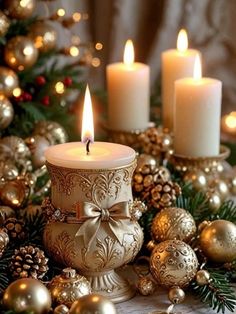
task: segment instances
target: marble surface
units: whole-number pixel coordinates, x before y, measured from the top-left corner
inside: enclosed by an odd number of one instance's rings
[[[127,301],[122,303],[116,304],[117,314],[157,314],[165,312],[169,306],[170,302],[167,296],[167,290],[157,287],[156,291],[153,295],[149,296],[142,296],[138,294],[133,298]],[[216,314],[216,313],[193,296],[192,294],[188,293],[188,290],[185,290],[186,296],[185,303],[175,306],[173,313],[178,314],[201,314],[205,313],[210,314]],[[129,266],[127,268],[121,271],[121,274],[130,281],[130,283],[134,284],[137,278],[137,277]],[[232,312],[226,311],[225,314],[232,314]],[[236,314],[236,308],[234,312]]]

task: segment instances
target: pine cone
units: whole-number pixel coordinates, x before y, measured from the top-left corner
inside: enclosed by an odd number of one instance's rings
[[[10,240],[17,241],[21,241],[25,239],[26,235],[26,230],[25,225],[23,221],[12,217],[13,218],[8,218],[4,223],[3,227],[6,229],[9,236]]]
[[[176,196],[177,196],[181,194],[181,190],[180,186],[176,183],[169,181],[159,180],[157,184],[156,184],[154,188],[152,188],[148,196],[150,205],[158,209],[161,209],[172,206],[174,201],[176,200]]]
[[[26,278],[30,277],[36,279],[42,279],[48,270],[48,265],[47,267],[48,260],[49,259],[45,257],[44,252],[37,247],[29,246],[25,246],[15,250],[15,254],[12,257],[12,259],[10,263],[10,270],[11,274],[14,279],[22,278]]]

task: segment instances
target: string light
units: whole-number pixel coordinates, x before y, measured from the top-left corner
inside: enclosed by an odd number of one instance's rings
[[[95,46],[96,51],[97,50],[101,50],[103,48],[103,44],[99,42],[97,42]]]
[[[60,18],[61,17],[65,16],[65,10],[62,8],[61,8],[57,10],[57,14]]]
[[[58,94],[63,94],[65,90],[65,86],[63,82],[60,81],[55,84],[55,89]]]
[[[75,22],[79,22],[81,18],[81,13],[77,12],[75,12],[72,16],[72,17],[74,21]]]
[[[22,90],[18,87],[13,90],[13,95],[14,97],[18,97],[22,94]]]
[[[74,57],[77,57],[79,54],[79,49],[75,46],[71,46],[69,49],[69,54]]]
[[[101,63],[100,59],[96,57],[92,59],[92,66],[97,67],[99,67]]]

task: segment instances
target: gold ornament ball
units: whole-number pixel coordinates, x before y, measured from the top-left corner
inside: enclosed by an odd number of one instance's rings
[[[19,19],[24,19],[29,18],[32,14],[35,8],[36,4],[36,0],[29,0],[25,1],[19,0],[5,0],[4,3],[4,5],[8,15],[12,18]]]
[[[28,37],[24,36],[16,36],[9,40],[6,45],[4,51],[4,57],[5,61],[8,65],[8,66],[17,71],[22,71],[29,68],[34,65],[37,60],[38,56],[38,51],[34,44],[33,40]]]
[[[6,180],[11,180],[16,179],[19,174],[18,168],[15,165],[11,160],[7,160],[5,161],[1,161],[0,164],[0,177]]]
[[[206,285],[208,284],[210,279],[210,275],[208,271],[201,269],[203,270],[199,270],[196,274],[196,280],[198,284],[199,285],[201,286]]]
[[[45,151],[50,145],[49,141],[44,137],[39,135],[35,135],[31,137],[30,137],[25,140],[25,142],[28,146],[31,152],[31,157],[34,168],[38,168],[44,165],[46,161],[44,154]]]
[[[211,188],[215,191],[219,193],[221,200],[225,200],[229,195],[229,189],[227,184],[224,180],[220,179],[216,179],[211,182],[210,187]]]
[[[93,314],[97,313],[102,314],[108,314],[106,313],[113,314],[117,314],[114,304],[107,298],[101,295],[97,294],[91,294],[82,297],[75,301],[70,309],[69,313],[72,314]]]
[[[155,169],[157,166],[157,162],[156,157],[155,159],[152,155],[144,154],[140,154],[137,159],[137,162],[136,171],[141,171],[143,167],[148,166],[149,166],[151,170],[155,170]]]
[[[0,66],[0,94],[1,94],[8,97],[12,96],[13,90],[18,87],[19,81],[18,83],[18,78],[15,72],[12,70],[6,67]]]
[[[153,276],[157,283],[167,288],[170,288],[174,286],[178,286],[182,288],[188,285],[195,276],[197,271],[198,265],[198,261],[195,253],[191,247],[187,244],[179,240],[169,240],[159,243],[152,252],[150,260],[150,268]]]
[[[173,207],[169,207],[171,208],[166,208],[162,210],[157,214],[153,220],[151,228],[151,232],[152,236],[155,241],[160,242],[168,240],[175,240],[173,239],[181,240],[185,242],[189,242],[194,236],[196,232],[196,225],[194,220],[190,213],[185,210],[181,208]]]
[[[13,107],[10,101],[4,95],[0,95],[0,129],[2,129],[2,130],[8,127],[10,123],[11,123],[13,119],[14,113]]]
[[[236,228],[235,224],[229,221],[223,220],[216,220],[207,225],[203,230],[200,235],[200,247],[206,257],[210,260],[217,263],[222,263],[231,262],[236,259]]]
[[[154,293],[156,286],[153,280],[147,277],[140,277],[137,284],[137,288],[140,294],[145,296],[150,295],[152,295]]]
[[[76,300],[85,295],[91,294],[91,286],[88,280],[83,276],[76,274],[75,269],[69,268],[64,268],[61,275],[55,276],[52,280],[49,285],[49,289],[51,293],[53,303],[58,304],[63,304],[71,308],[72,303]]]
[[[214,190],[209,190],[208,192],[207,190],[206,197],[207,195],[209,209],[214,213],[216,213],[220,207],[222,203],[221,198],[219,192],[218,192]]]
[[[38,121],[40,122],[36,123],[33,134],[36,135],[40,135],[44,137],[49,141],[51,145],[64,143],[67,142],[68,138],[67,134],[65,130],[59,123],[52,121]]]
[[[184,176],[183,180],[186,182],[187,182],[191,183],[196,190],[205,190],[207,186],[207,181],[206,176],[204,172],[200,170],[191,170],[193,171],[188,171]]]
[[[66,305],[60,304],[62,305],[58,305],[57,308],[56,306],[53,312],[53,314],[67,314],[69,313],[69,309]]]
[[[4,36],[7,32],[10,25],[10,22],[6,15],[0,10],[0,36]]]
[[[11,283],[7,288],[4,293],[3,298],[3,303],[6,308],[17,313],[28,312],[35,314],[47,314],[51,307],[51,297],[49,292],[47,288],[38,280],[30,278],[26,278],[22,279],[19,279]]]
[[[46,22],[41,21],[37,21],[36,23],[31,26],[30,33],[28,34],[30,38],[34,41],[34,44],[37,49],[42,52],[46,52],[56,47],[57,35],[56,31],[53,26]]]
[[[28,191],[23,181],[19,180],[14,180],[6,182],[2,189],[0,194],[0,198],[1,200],[4,205],[9,206],[15,209],[16,209],[22,206],[22,205],[26,199],[28,192]]]
[[[179,304],[183,302],[185,298],[185,292],[179,287],[174,287],[170,288],[170,289],[168,293],[168,297],[171,302],[171,303],[175,304]]]
[[[230,191],[235,197],[236,193],[236,176],[234,176],[230,178]]]

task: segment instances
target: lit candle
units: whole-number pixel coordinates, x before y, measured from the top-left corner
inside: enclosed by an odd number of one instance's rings
[[[221,105],[222,85],[221,81],[210,78],[202,78],[201,71],[201,65],[199,56],[197,56],[195,62],[193,78],[186,78],[175,81],[175,109],[174,132],[174,150],[176,154],[192,157],[199,157],[214,156],[219,154],[220,136],[220,123]]]
[[[134,62],[134,48],[131,40],[128,40],[125,47],[124,56],[124,62],[111,64],[107,66],[107,76],[108,98],[108,125],[110,129],[121,131],[142,130],[148,127],[149,121],[149,101],[150,91],[149,82],[150,73],[149,66],[142,63]]]
[[[222,130],[226,133],[230,135],[236,135],[236,112],[231,112],[230,114],[223,116],[221,122]]]
[[[131,148],[127,146],[104,142],[94,142],[93,144],[94,139],[93,120],[91,99],[88,87],[87,87],[85,96],[83,116],[81,142],[74,142],[56,145],[49,147],[45,153],[47,161],[52,164],[58,166],[77,169],[109,169],[126,165],[134,161],[135,157],[135,151]]]
[[[163,125],[170,130],[174,129],[173,128],[174,92],[174,82],[178,79],[186,77],[191,77],[193,74],[194,63],[196,55],[201,53],[198,50],[188,49],[188,40],[186,31],[182,29],[178,34],[177,43],[177,49],[168,50],[162,53],[162,111]]]

